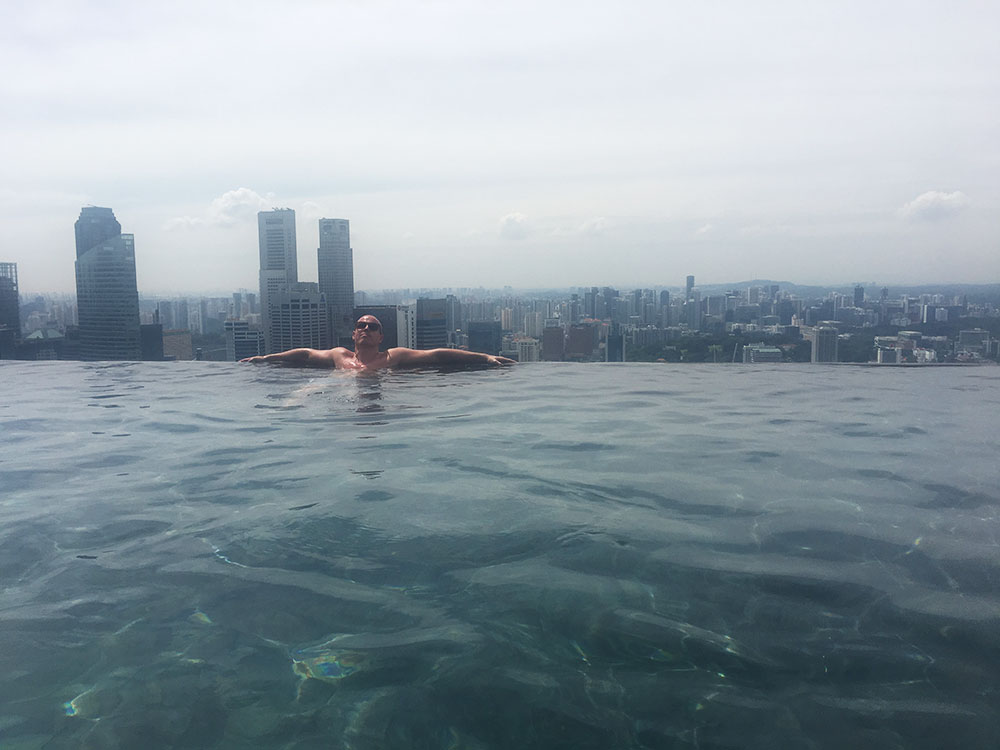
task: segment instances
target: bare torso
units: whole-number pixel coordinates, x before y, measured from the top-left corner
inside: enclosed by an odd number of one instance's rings
[[[396,348],[385,351],[363,351],[355,352],[343,347],[338,347],[327,351],[333,366],[337,369],[364,371],[371,371],[390,368],[401,365],[406,358],[404,352],[410,351],[403,348]]]

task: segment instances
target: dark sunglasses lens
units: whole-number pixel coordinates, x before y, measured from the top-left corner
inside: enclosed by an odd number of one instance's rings
[[[368,322],[359,322],[356,326],[356,330],[362,330],[366,329],[376,331],[380,330],[380,326],[376,323]]]

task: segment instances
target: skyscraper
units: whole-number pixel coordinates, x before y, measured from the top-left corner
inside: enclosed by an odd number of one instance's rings
[[[317,282],[295,282],[279,293],[272,295],[270,324],[271,345],[276,352],[301,347],[319,349],[330,348],[329,321],[328,306],[324,295],[319,292]]]
[[[263,342],[262,332],[250,326],[249,322],[242,320],[231,320],[224,321],[224,329],[226,341],[226,357],[228,361],[237,361],[244,358],[262,354]]]
[[[502,345],[501,321],[469,321],[468,326],[469,350],[495,355],[499,355]]]
[[[330,319],[333,344],[338,345],[341,340],[350,338],[354,322],[354,298],[353,251],[350,245],[349,220],[343,219],[324,219],[319,219],[319,247],[317,251],[319,290],[325,297],[330,310]]]
[[[279,295],[286,294],[298,280],[295,217],[294,210],[286,208],[258,212],[258,225],[260,265],[260,295],[262,322],[265,338],[265,348],[267,353],[278,351],[275,347],[273,312]]]
[[[691,299],[694,286],[695,282],[695,278],[692,274],[686,277],[686,294],[685,299]]]
[[[76,254],[77,259],[93,247],[106,240],[112,239],[121,235],[121,226],[115,217],[111,208],[89,206],[82,208],[80,217],[75,224]]]
[[[447,308],[447,299],[436,299],[418,298],[416,305],[416,349],[428,349],[448,347]]]
[[[813,334],[811,352],[811,362],[815,363],[832,362],[838,362],[838,330],[830,326],[820,326],[815,328]]]
[[[285,208],[259,212],[258,221],[260,256],[260,306],[266,354],[299,347],[326,348],[330,347],[329,312],[326,297],[319,289],[317,282],[298,282],[295,218],[294,210]]]
[[[6,326],[8,330],[13,331],[15,338],[19,338],[21,329],[20,324],[19,295],[18,286],[17,263],[0,263],[0,327]]]
[[[77,259],[76,264],[76,279],[81,358],[85,360],[115,360],[140,359],[142,354],[133,234],[121,234],[121,227],[110,208],[88,206],[83,208],[75,226]]]
[[[385,350],[399,346],[414,348],[407,337],[406,324],[404,320],[403,308],[393,305],[364,305],[354,307],[354,317],[358,319],[366,315],[371,315],[377,318],[382,325],[383,340],[381,346]]]
[[[21,333],[17,268],[16,263],[0,263],[0,359],[10,358],[13,354]]]

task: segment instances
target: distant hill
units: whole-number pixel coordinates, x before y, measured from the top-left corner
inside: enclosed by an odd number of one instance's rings
[[[871,282],[857,282],[865,287],[866,295],[870,299],[878,297],[883,286],[888,287],[890,300],[904,295],[917,296],[924,294],[940,294],[948,297],[962,295],[966,295],[969,302],[1000,301],[1000,283],[986,284],[960,284],[952,283],[913,285],[878,284]],[[742,290],[748,287],[777,285],[783,291],[805,298],[823,297],[832,292],[849,295],[853,294],[855,284],[822,286],[814,285],[801,285],[786,281],[764,280],[751,280],[724,284],[700,285],[695,286],[703,294],[717,294],[733,289]]]

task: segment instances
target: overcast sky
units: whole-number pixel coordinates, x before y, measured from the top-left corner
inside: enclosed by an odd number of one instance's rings
[[[350,219],[357,287],[679,285],[688,273],[704,284],[765,277],[805,283],[1000,282],[1000,2],[714,2],[288,2],[48,2],[6,4],[0,32],[0,185],[4,232],[0,260],[17,262],[23,291],[75,291],[73,225],[83,205],[111,206],[125,231],[134,233],[141,293],[224,291],[257,287],[256,211],[276,206],[296,209],[300,280],[316,280],[317,218]]]

